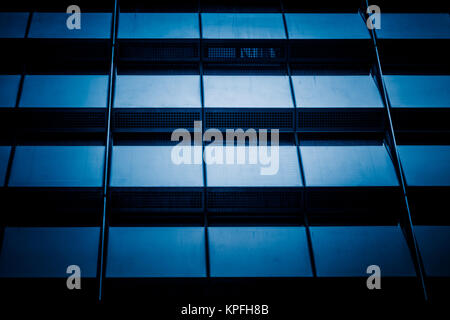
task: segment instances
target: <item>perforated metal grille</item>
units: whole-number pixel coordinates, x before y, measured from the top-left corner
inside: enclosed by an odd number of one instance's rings
[[[298,113],[298,129],[323,129],[327,128],[336,129],[382,129],[383,126],[382,115],[381,111],[372,112],[356,111],[334,111],[326,112],[302,111]]]
[[[274,191],[270,192],[258,191],[244,191],[246,192],[238,191],[232,191],[228,192],[209,192],[207,196],[207,204],[209,208],[228,208],[246,209],[255,208],[300,208],[301,204],[301,193],[296,191]]]
[[[202,206],[202,193],[199,191],[154,191],[112,191],[112,204],[114,208],[170,208],[178,209],[185,208],[195,208],[200,209]]]
[[[284,111],[277,112],[271,111],[267,112],[259,111],[248,111],[216,112],[206,111],[206,126],[210,128],[258,128],[293,129],[293,116],[292,112],[282,112]]]
[[[22,113],[19,119],[19,124],[22,123],[23,127],[30,128],[67,128],[71,129],[82,128],[104,128],[106,125],[106,112],[82,112],[60,111],[32,111]]]
[[[200,111],[196,112],[139,112],[119,111],[114,113],[114,127],[117,128],[192,128],[195,120],[200,120],[201,116]]]
[[[120,48],[120,59],[126,59],[152,61],[179,60],[194,59],[199,57],[199,53],[198,46],[194,44],[175,44],[166,43],[162,44],[152,44],[147,46],[141,45],[122,45]]]
[[[256,60],[267,59],[281,59],[284,55],[284,50],[280,47],[241,47],[238,46],[234,47],[207,47],[205,52],[206,58],[211,59],[223,60],[232,59]]]

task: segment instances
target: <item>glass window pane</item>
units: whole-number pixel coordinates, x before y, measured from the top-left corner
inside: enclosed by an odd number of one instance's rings
[[[189,76],[185,75],[167,76],[119,75],[116,80],[116,90],[115,107],[126,108],[128,107],[133,108],[145,107],[149,108],[174,107],[182,107],[184,108],[191,107],[201,108],[200,93],[200,80],[199,76]]]
[[[176,164],[172,160],[172,151],[174,147],[170,146],[113,146],[111,174],[111,181],[110,185],[113,187],[203,187],[203,175],[201,162],[198,164],[194,164],[194,148],[186,147],[191,153],[192,164]],[[195,152],[200,152],[199,157],[201,161],[201,146],[200,148],[195,148]]]
[[[95,227],[69,228],[44,228],[46,227],[35,228],[7,227],[5,230],[3,245],[0,257],[0,277],[23,278],[21,277],[66,278],[69,276],[66,272],[68,265],[78,265],[81,270],[81,277],[88,278],[96,277],[97,268],[99,237],[99,228]]]
[[[376,31],[378,37],[382,39],[440,39],[450,39],[450,21],[448,13],[410,13],[406,14],[402,13],[397,14],[391,13],[382,13],[381,22],[382,27]]]
[[[450,186],[450,146],[441,146],[429,145],[425,146],[415,145],[404,145],[398,146],[398,150],[400,158],[405,175],[407,184],[410,186]]]
[[[28,19],[29,13],[25,12],[0,12],[0,38],[21,38],[25,37],[25,35]]]
[[[207,164],[207,184],[211,187],[301,187],[302,184],[297,152],[295,146],[279,146],[278,154],[271,154],[271,147],[264,150],[260,147],[256,147],[255,152],[251,154],[256,157],[256,162],[250,163],[250,153],[251,147],[223,147],[223,164]],[[232,164],[227,164],[226,155],[229,149],[234,155],[234,160]],[[270,163],[264,164],[260,161],[261,157],[267,154],[270,159]],[[245,164],[237,164],[238,156],[245,156]],[[210,150],[213,152],[208,145],[205,150],[206,155]]]
[[[310,227],[312,244],[318,277],[350,277],[354,276],[367,277],[366,271],[368,266],[373,265],[377,265],[380,267],[382,276],[415,276],[415,272],[406,241],[403,237],[401,229],[396,226],[378,226],[374,227],[358,226],[342,226],[338,227]]]
[[[418,244],[426,275],[430,277],[450,277],[450,226],[415,226],[414,230]]]
[[[103,183],[104,146],[18,146],[15,152],[9,186],[16,187],[101,187]]]
[[[107,267],[106,276],[114,278],[155,277],[206,277],[206,272],[204,227],[110,227],[109,232]]]
[[[300,146],[305,176],[306,186],[315,187],[358,187],[381,186],[399,186],[394,168],[385,146]]]
[[[211,277],[303,277],[312,276],[310,261],[305,230],[303,227],[210,227],[208,231],[210,254]]]
[[[282,15],[274,13],[217,13],[201,13],[203,33],[203,38],[210,39],[286,39]]]
[[[3,186],[4,184],[6,173],[7,168],[9,160],[10,153],[11,147],[9,146],[0,146],[0,186]]]
[[[445,107],[450,108],[450,76],[422,76],[393,75],[383,76],[386,85],[389,98],[392,107],[403,108],[440,108]]]
[[[346,14],[342,13],[336,14],[323,14],[301,13],[295,13],[291,14],[286,14],[286,21],[290,40],[291,39],[371,39],[364,21],[362,17],[358,13]]]
[[[33,15],[29,33],[29,38],[90,38],[103,39],[110,38],[111,32],[112,14],[108,13],[103,13],[81,12],[81,29],[68,29],[66,22],[69,15],[65,13],[59,13],[53,12],[49,13],[41,12],[35,12]]]
[[[145,39],[149,38],[156,39],[170,39],[193,38],[199,38],[199,21],[198,14],[192,13],[121,13],[119,19],[120,20],[118,34],[118,38],[123,39]]]
[[[374,107],[379,108],[383,108],[382,101],[372,77],[368,76],[293,76],[292,78],[297,104],[301,107],[322,107],[329,108],[338,107],[349,108],[353,107],[364,108],[369,108]]]
[[[26,75],[24,81],[23,92],[20,101],[20,107],[61,108],[106,108],[107,100],[107,96],[108,76],[96,75]]]
[[[15,106],[20,80],[20,75],[0,75],[0,108],[14,108]]]
[[[288,77],[284,76],[204,76],[205,104],[206,107],[228,107],[232,108],[243,107],[257,107],[261,108],[268,107],[275,108],[280,107],[289,108],[293,108],[293,104],[290,89]]]

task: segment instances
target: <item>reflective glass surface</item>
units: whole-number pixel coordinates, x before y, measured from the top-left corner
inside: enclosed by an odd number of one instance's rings
[[[409,145],[400,145],[398,149],[407,184],[410,186],[450,186],[450,146],[443,146],[435,145],[431,146]]]
[[[29,13],[25,12],[0,12],[0,38],[21,38],[25,37],[26,28],[28,19]]]
[[[381,186],[399,186],[393,164],[384,146],[300,146],[305,176],[306,186],[316,187],[358,187]]]
[[[81,12],[80,29],[69,29],[67,26],[67,21],[71,14],[56,12],[35,12],[33,15],[29,33],[29,38],[51,38],[72,39],[80,38],[103,39],[110,38],[111,31],[112,15],[111,13],[103,13]],[[71,23],[70,18],[68,23]]]
[[[19,107],[23,107],[30,108],[34,107],[49,108],[106,108],[107,101],[108,83],[108,76],[96,75],[27,75],[24,80],[23,91],[20,101]]]
[[[211,277],[303,277],[312,276],[310,261],[305,230],[303,227],[210,227],[208,231],[211,265]]]
[[[415,276],[414,268],[406,242],[399,227],[393,226],[347,226],[343,227],[310,227],[312,244],[318,277],[368,277],[366,271],[368,266],[373,265],[378,265],[381,270],[381,275],[389,277],[394,276]]]
[[[286,39],[282,15],[275,13],[202,13],[201,15],[203,32],[203,38],[210,39]]]
[[[200,80],[199,76],[178,75],[177,76],[165,75],[146,76],[140,75],[119,75],[116,80],[116,90],[115,107],[125,108],[130,107],[138,108],[143,107],[151,108],[152,107],[181,107],[185,108],[194,107],[201,107],[200,96]]]
[[[108,262],[106,276],[113,278],[166,277],[206,277],[204,228],[200,227],[111,227],[109,232],[108,251]]]
[[[293,76],[292,78],[296,100],[299,107],[327,107],[331,108],[335,107],[352,108],[350,107],[369,108],[374,107],[379,108],[383,107],[382,101],[374,81],[371,76]]]
[[[421,256],[424,266],[426,275],[432,277],[450,277],[450,226],[415,226],[414,230]]]
[[[279,146],[278,151],[274,148],[272,152],[270,147],[266,149],[259,147],[223,147],[223,164],[207,164],[207,184],[211,187],[300,187],[302,184],[296,148],[295,146]],[[239,164],[237,158],[245,156],[244,164]],[[212,152],[214,147],[207,146],[204,153]],[[256,161],[250,163],[250,151],[255,157]],[[227,152],[234,161],[227,162]],[[234,158],[231,157],[234,153]]]
[[[99,232],[100,228],[96,227],[63,228],[29,227],[6,227],[0,257],[0,277],[21,278],[35,277],[36,278],[66,278],[69,276],[66,272],[68,266],[73,265],[80,266],[82,278],[95,278],[97,271],[97,267],[99,238]]]
[[[0,75],[0,108],[14,108],[15,106],[20,80],[20,75]]]
[[[288,108],[293,106],[288,77],[284,76],[205,76],[204,81],[205,107],[228,107],[232,108],[243,107],[257,107],[261,108],[268,107],[281,107]]]
[[[9,185],[12,187],[101,187],[103,182],[103,172],[104,154],[105,148],[102,146],[17,146],[14,157]]]
[[[118,34],[118,39],[144,39],[148,38],[157,39],[168,39],[199,38],[199,21],[198,14],[192,13],[121,13],[119,17],[120,20]]]
[[[199,187],[203,186],[203,181],[202,164],[194,164],[194,153],[198,151],[201,160],[201,148],[188,147],[184,150],[191,153],[191,158],[192,164],[177,164],[172,161],[172,153],[174,149],[172,146],[114,146],[113,149],[110,186],[115,187]]]
[[[450,19],[448,13],[382,13],[381,18],[381,28],[376,31],[378,37],[382,39],[450,39]]]
[[[417,75],[389,75],[383,77],[388,91],[391,106],[395,108],[426,108],[430,107],[435,108],[441,108],[443,107],[450,108],[450,76],[439,76],[435,75],[431,76]]]
[[[361,16],[357,13],[350,13],[346,14],[342,13],[336,14],[328,13],[326,14],[322,13],[318,14],[312,13],[288,13],[286,16],[286,21],[290,40],[291,39],[369,39],[370,36],[366,26]]]

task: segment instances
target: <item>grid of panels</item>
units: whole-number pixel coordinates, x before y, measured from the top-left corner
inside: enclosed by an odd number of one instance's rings
[[[426,36],[434,46],[448,41],[448,14],[424,14],[417,16],[427,28],[400,33],[403,16],[388,15],[386,30],[369,32],[360,13],[327,13],[285,12],[284,7],[277,13],[184,12],[180,13],[130,13],[117,1],[107,10],[86,13],[82,32],[71,33],[65,26],[66,13],[44,12],[0,13],[0,40],[7,44],[12,38],[22,42],[14,48],[43,48],[36,57],[17,56],[0,77],[0,110],[13,124],[0,148],[1,197],[16,206],[18,212],[10,211],[2,217],[3,237],[0,259],[0,278],[65,278],[61,265],[73,263],[59,252],[75,250],[74,257],[95,283],[89,299],[108,299],[108,292],[153,278],[362,278],[371,261],[378,261],[391,281],[407,280],[420,301],[431,290],[419,282],[448,277],[447,260],[440,266],[435,258],[448,252],[449,236],[446,199],[449,193],[449,141],[436,136],[448,134],[448,77],[444,59],[434,61],[442,64],[441,75],[406,75],[423,69],[424,56],[401,64],[392,53],[388,39],[395,38],[421,41]],[[283,132],[278,175],[260,176],[259,166],[211,165],[201,160],[212,146],[188,147],[195,164],[177,166],[172,163],[173,142],[164,134],[178,128],[194,129],[193,120],[203,120],[203,133],[207,128],[279,129]],[[64,248],[54,240],[69,237],[81,240],[81,246]],[[416,119],[398,110],[420,109]],[[40,262],[37,269],[26,269],[32,258]],[[380,53],[376,51],[372,41],[380,41]],[[428,140],[417,138],[432,131]],[[72,53],[53,52],[57,47]],[[414,226],[404,220],[411,215]],[[274,64],[281,74],[273,75]],[[403,196],[405,188],[410,200]]]

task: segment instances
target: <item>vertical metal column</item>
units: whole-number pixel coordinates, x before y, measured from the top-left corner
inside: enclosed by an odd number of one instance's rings
[[[382,97],[386,116],[385,122],[387,123],[387,142],[391,151],[391,155],[395,169],[396,169],[399,181],[402,189],[406,212],[405,222],[400,224],[405,232],[406,240],[407,240],[416,270],[418,276],[422,287],[425,301],[428,301],[428,294],[425,281],[425,276],[423,264],[415,235],[407,193],[405,177],[399,157],[394,129],[390,110],[391,108],[385,84],[383,79],[383,75],[375,31],[373,29],[369,31],[372,41],[376,59],[375,70],[375,75],[379,90]],[[369,7],[368,0],[365,0],[360,11],[365,24],[369,17],[365,10]]]
[[[207,196],[207,174],[205,161],[203,160],[203,156],[205,149],[205,143],[202,137],[202,160],[203,183],[203,187],[202,204],[204,217],[203,217],[205,241],[205,252],[206,274],[207,278],[211,277],[210,276],[209,245],[208,226]],[[199,64],[200,84],[200,88],[202,115],[202,136],[203,136],[205,129],[205,111],[204,94],[203,71],[203,35],[202,31],[201,6],[201,1],[199,0],[198,5],[199,32],[200,33],[199,46],[199,57],[200,59]]]
[[[108,215],[109,205],[109,188],[110,168],[113,139],[111,131],[111,117],[114,100],[114,95],[116,75],[116,50],[117,30],[119,9],[118,4],[118,0],[114,0],[114,7],[111,31],[111,56],[109,76],[107,108],[107,125],[105,147],[104,170],[103,193],[103,208],[101,225],[100,236],[98,272],[97,271],[99,285],[98,300],[102,302],[103,294],[103,282],[105,275],[106,268],[107,240],[109,225],[109,219]]]
[[[307,238],[308,248],[312,272],[314,277],[317,276],[314,256],[308,218],[306,212],[306,203],[305,205],[306,197],[306,185],[303,166],[301,156],[300,149],[299,151],[300,145],[298,140],[297,131],[297,106],[295,94],[291,75],[292,75],[291,71],[289,55],[289,37],[287,25],[284,8],[282,0],[280,0],[280,7],[282,15],[286,37],[288,45],[286,47],[287,50],[286,55],[287,56],[286,63],[286,69],[289,80],[291,95],[294,107],[294,140],[297,153],[302,183],[304,190],[302,194],[302,206],[303,216],[306,234]]]

